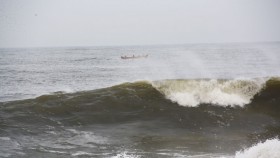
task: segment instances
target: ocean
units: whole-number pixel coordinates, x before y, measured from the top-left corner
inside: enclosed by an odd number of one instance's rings
[[[141,46],[79,47],[35,48],[0,48],[0,157],[31,158],[45,157],[49,158],[88,157],[123,158],[166,158],[171,157],[186,158],[253,158],[257,157],[266,158],[280,158],[280,42],[262,43],[201,44]],[[134,56],[140,56],[149,55],[145,58],[121,59],[121,56]]]

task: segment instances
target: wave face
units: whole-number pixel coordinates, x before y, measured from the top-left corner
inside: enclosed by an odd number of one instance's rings
[[[171,157],[177,154],[185,156],[196,155],[209,157],[233,155],[245,146],[250,146],[255,143],[280,136],[280,83],[279,78],[267,78],[269,79],[233,80],[166,80],[149,82],[143,81],[131,83],[126,83],[107,88],[73,93],[63,93],[59,92],[30,99],[0,103],[0,142],[9,148],[8,152],[0,149],[1,154],[13,157],[31,157],[37,155],[45,154],[49,157],[57,157],[58,152],[60,157],[67,157],[75,155],[81,155],[88,157],[93,155],[102,157],[105,152],[108,157],[117,155],[124,152],[128,155],[135,155],[141,157]]]

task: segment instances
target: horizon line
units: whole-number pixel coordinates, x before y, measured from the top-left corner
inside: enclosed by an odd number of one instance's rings
[[[28,49],[45,48],[73,48],[84,47],[82,48],[89,47],[87,48],[92,47],[136,47],[151,46],[149,47],[156,46],[167,46],[192,45],[199,44],[203,45],[203,44],[207,45],[224,44],[249,44],[268,43],[276,43],[280,42],[280,40],[278,41],[252,41],[234,42],[198,42],[180,43],[176,43],[172,44],[168,43],[150,44],[130,44],[126,45],[122,44],[118,45],[75,45],[68,45],[62,46],[64,45],[58,46],[22,46],[4,47],[0,47],[0,49]]]

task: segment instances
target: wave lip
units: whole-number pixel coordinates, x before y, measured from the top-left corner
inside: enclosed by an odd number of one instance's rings
[[[267,79],[263,78],[256,79],[234,79],[230,80],[220,79],[215,79],[185,80],[168,80],[156,81],[152,82],[153,87],[159,91],[168,99],[179,104],[179,105],[191,107],[196,107],[201,104],[212,104],[222,106],[238,106],[243,107],[244,105],[249,104],[255,95],[261,91],[264,87]]]

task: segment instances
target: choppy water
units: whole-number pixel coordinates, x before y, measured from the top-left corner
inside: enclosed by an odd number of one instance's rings
[[[104,47],[4,49],[0,49],[0,157],[255,157],[260,154],[266,157],[279,157],[280,142],[277,138],[280,133],[280,78],[280,43],[256,43],[254,44],[202,44],[167,46]],[[122,60],[121,55],[140,55],[149,54],[148,58]]]

